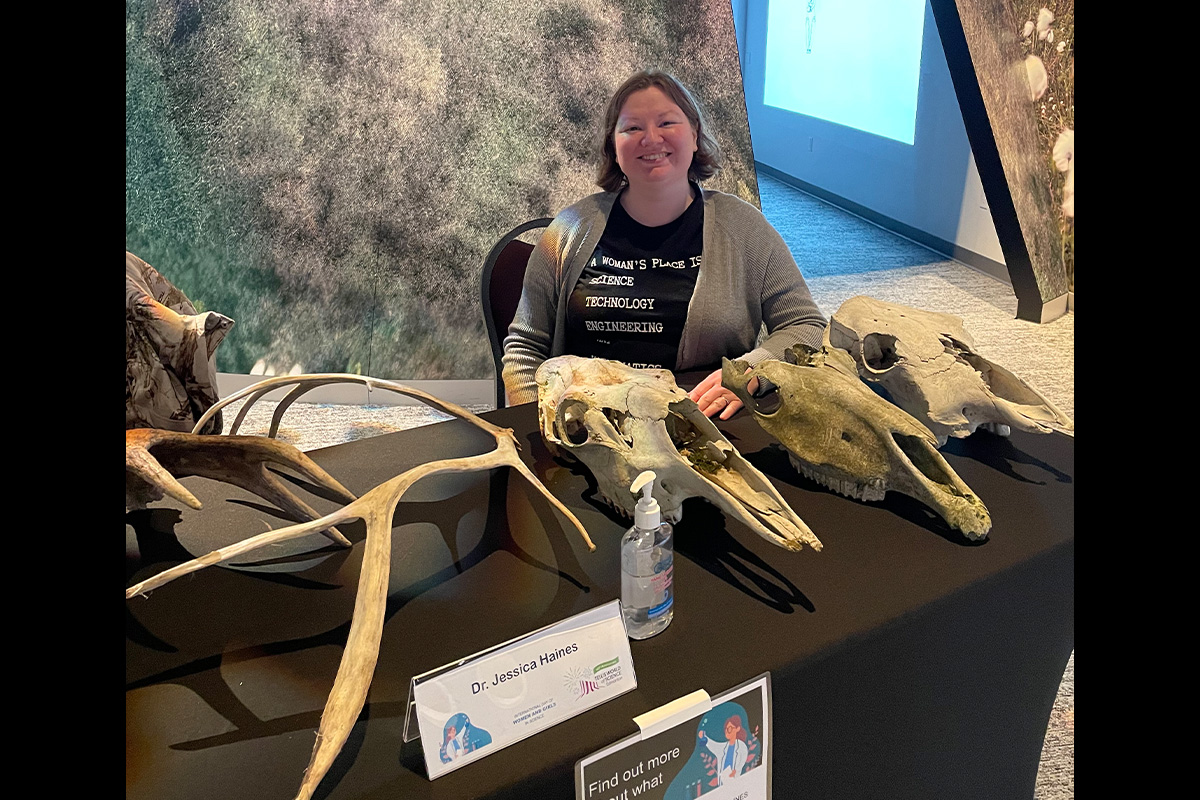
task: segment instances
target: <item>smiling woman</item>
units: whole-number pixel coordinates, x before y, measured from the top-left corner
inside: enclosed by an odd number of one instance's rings
[[[689,181],[700,182],[717,174],[721,169],[722,155],[719,145],[709,134],[699,103],[683,84],[663,72],[645,71],[630,77],[610,99],[602,121],[598,185],[611,193],[627,188],[620,201],[627,210],[632,204],[640,210],[632,215],[645,225],[656,226],[677,218],[694,197]],[[667,198],[666,207],[654,208],[655,199]]]
[[[687,179],[693,155],[698,149],[696,127],[692,125],[679,107],[659,88],[652,86],[632,94],[622,106],[614,137],[618,163],[630,186],[621,201],[633,218],[646,225],[664,224],[678,217],[694,199]]]
[[[607,105],[600,132],[597,184],[604,192],[591,195],[562,211],[547,229],[530,258],[519,305],[505,341],[504,379],[510,405],[536,399],[535,371],[549,357],[570,354],[670,370],[712,370],[690,394],[706,415],[729,419],[743,404],[722,386],[719,365],[723,357],[739,358],[752,365],[767,358],[780,358],[796,342],[819,346],[825,323],[785,243],[756,207],[732,195],[701,188],[700,183],[718,174],[722,161],[721,148],[710,134],[700,103],[680,81],[665,72],[649,70],[633,74],[614,92]],[[758,340],[764,324],[768,336]]]

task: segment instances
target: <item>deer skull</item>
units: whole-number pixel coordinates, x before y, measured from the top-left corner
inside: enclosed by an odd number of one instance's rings
[[[966,437],[982,426],[1006,436],[1012,428],[1033,433],[1074,430],[1073,421],[1042,395],[1011,372],[979,355],[960,318],[947,314],[916,309],[863,296],[848,299],[831,318],[825,334],[825,347],[842,349],[852,355],[859,376],[930,429],[942,446],[949,437]]]
[[[657,476],[653,496],[658,500],[664,519],[678,522],[684,499],[702,496],[770,542],[791,550],[799,550],[806,544],[819,551],[823,545],[762,474],[750,465],[678,385],[668,370],[631,368],[619,362],[562,355],[545,361],[537,370],[541,435],[553,455],[576,459],[589,468],[605,501],[625,516],[632,515],[636,499],[629,489],[634,479],[644,470],[653,470]]]
[[[793,466],[805,476],[838,493],[865,501],[882,500],[887,491],[897,491],[923,502],[970,539],[984,539],[992,526],[988,511],[939,453],[934,435],[913,417],[880,397],[856,376],[853,362],[844,351],[824,349],[815,352],[798,344],[789,354],[799,363],[767,360],[749,370],[746,362],[723,360],[722,385],[734,392],[754,415],[759,424],[788,450]],[[759,380],[759,394],[751,395],[747,385],[751,377]]]

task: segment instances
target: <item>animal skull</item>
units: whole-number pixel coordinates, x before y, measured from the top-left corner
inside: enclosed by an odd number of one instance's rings
[[[936,439],[928,429],[910,415],[880,397],[858,378],[853,363],[844,351],[827,349],[816,351],[797,344],[790,353],[797,363],[767,359],[749,370],[746,362],[723,360],[722,384],[737,395],[761,426],[788,450],[793,466],[805,476],[838,493],[865,501],[882,500],[887,491],[896,491],[919,500],[937,512],[947,523],[973,540],[984,539],[992,527],[989,512],[937,450]],[[747,388],[751,377],[759,380],[759,393],[753,396]]]
[[[575,458],[589,468],[605,501],[626,516],[632,515],[636,499],[629,488],[641,471],[653,470],[657,475],[653,496],[658,500],[664,519],[678,522],[685,498],[704,497],[772,543],[797,551],[805,544],[819,551],[823,545],[762,474],[748,463],[676,383],[670,371],[658,369],[635,369],[615,361],[566,356],[546,360],[536,372],[542,440],[554,455]]]
[[[943,446],[949,437],[966,437],[982,426],[1006,436],[1012,427],[1032,434],[1074,430],[1073,421],[1041,394],[1011,372],[979,355],[960,318],[944,313],[925,311],[860,295],[846,301],[832,317],[825,334],[825,347],[846,350],[856,363],[858,375],[886,397],[927,426]]]

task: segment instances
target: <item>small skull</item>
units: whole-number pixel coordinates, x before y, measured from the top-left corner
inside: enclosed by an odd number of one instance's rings
[[[904,411],[884,400],[858,378],[852,362],[844,351],[824,349],[818,352],[797,344],[789,355],[797,364],[768,359],[749,370],[746,362],[723,360],[722,383],[742,400],[761,426],[788,450],[791,462],[800,473],[835,492],[864,501],[882,500],[888,491],[897,491],[924,503],[971,540],[985,539],[992,525],[988,511],[937,450],[937,440],[927,428]],[[751,378],[758,378],[758,392],[752,395],[747,387]]]
[[[657,473],[653,495],[658,500],[664,520],[679,521],[684,499],[703,496],[767,540],[790,550],[800,550],[804,544],[820,551],[822,544],[759,470],[750,465],[676,383],[670,371],[658,369],[635,369],[615,361],[561,355],[543,362],[536,373],[542,438],[553,455],[577,459],[590,469],[603,499],[626,517],[632,515],[637,498],[629,490],[635,478],[646,469]]]
[[[920,310],[863,296],[848,299],[831,318],[825,334],[825,347],[846,350],[856,364],[858,375],[883,395],[928,427],[943,446],[949,437],[965,438],[981,426],[1005,436],[1014,428],[1030,433],[1073,432],[1073,421],[1033,388],[1011,372],[979,355],[960,318],[948,314]]]

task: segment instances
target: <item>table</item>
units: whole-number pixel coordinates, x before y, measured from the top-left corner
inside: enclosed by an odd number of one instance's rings
[[[992,512],[990,539],[970,544],[915,500],[893,494],[868,504],[833,494],[794,472],[782,450],[744,413],[719,426],[742,453],[764,472],[824,543],[824,551],[788,552],[765,541],[702,500],[688,500],[676,531],[675,622],[657,638],[631,643],[638,689],[434,781],[426,779],[419,741],[402,743],[410,677],[619,597],[618,539],[628,525],[597,501],[587,469],[551,459],[537,432],[535,407],[531,403],[482,415],[516,432],[525,458],[547,487],[580,517],[598,547],[593,553],[542,496],[509,470],[425,478],[409,491],[396,512],[387,623],[367,704],[317,798],[572,798],[575,760],[637,730],[631,718],[700,687],[714,695],[767,670],[772,674],[775,732],[774,785],[776,798],[1032,798],[1045,728],[1074,640],[1074,438],[1060,434],[997,437],[984,433],[946,444],[943,455]],[[365,528],[358,522],[340,528],[356,546],[340,550],[318,535],[200,571],[127,603],[127,800],[274,800],[294,797],[309,758],[351,619]],[[288,522],[278,511],[238,488],[200,478],[182,481],[205,503],[200,512],[167,502],[127,515],[127,585],[194,556]],[[492,437],[459,419],[310,452],[311,457],[358,495],[419,463],[490,450]],[[300,491],[323,514],[336,506]]]

